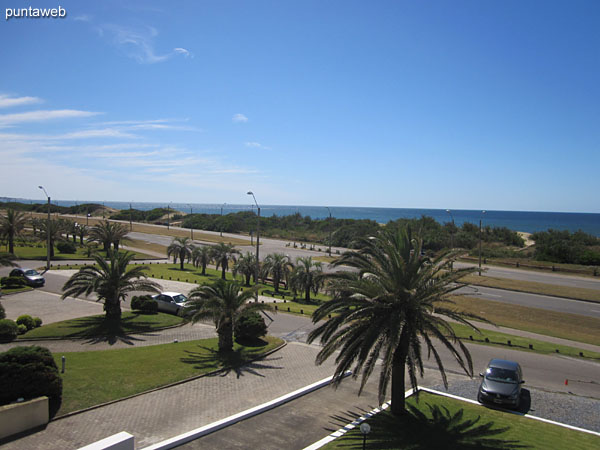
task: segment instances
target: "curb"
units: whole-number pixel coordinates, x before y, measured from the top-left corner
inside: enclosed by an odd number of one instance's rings
[[[251,408],[236,414],[188,432],[144,448],[143,450],[164,450],[176,447],[234,424],[241,421],[277,407],[292,400],[319,389],[329,384],[333,378],[332,376],[326,378],[292,392],[284,395],[264,404]],[[352,372],[346,372],[343,376],[348,376]]]
[[[140,396],[172,387],[192,381],[201,378],[214,375],[231,369],[233,367],[223,367],[223,368],[189,378],[165,385],[152,389],[134,394],[126,397],[120,398],[79,410],[70,412],[60,416],[56,416],[49,421],[52,422],[96,409]],[[287,342],[283,340],[283,344],[273,349],[268,352],[248,361],[244,362],[243,365],[260,360],[270,355],[286,346]]]

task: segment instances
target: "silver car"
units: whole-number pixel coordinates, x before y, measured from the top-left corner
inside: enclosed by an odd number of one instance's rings
[[[163,293],[155,295],[152,298],[157,302],[159,311],[179,315],[183,312],[183,308],[184,308],[187,301],[187,297],[181,293],[173,292],[163,292]]]
[[[23,278],[26,284],[33,287],[43,287],[45,283],[45,278],[39,273],[35,269],[21,268],[14,268],[10,273],[10,277],[19,277]]]
[[[521,391],[521,385],[525,382],[522,378],[522,371],[520,366],[517,362],[498,359],[492,359],[489,363],[484,373],[479,374],[483,378],[479,388],[478,397],[478,401],[482,403],[486,402],[514,408],[518,408],[520,403]]]

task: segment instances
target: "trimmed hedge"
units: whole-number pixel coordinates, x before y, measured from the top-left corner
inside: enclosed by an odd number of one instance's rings
[[[236,322],[234,330],[236,341],[249,341],[256,340],[263,336],[267,333],[267,327],[263,318],[259,313],[252,311],[241,315]]]
[[[0,279],[0,284],[2,288],[11,289],[16,289],[25,286],[26,284],[25,280],[21,277],[17,277],[13,276],[14,277],[4,277]]]
[[[18,331],[18,327],[16,323],[12,320],[8,319],[0,319],[0,342],[10,342],[17,338]]]
[[[146,313],[154,313],[158,312],[158,303],[149,295],[143,295],[141,296],[134,296],[131,301],[131,309],[136,310]]]
[[[70,241],[59,241],[56,246],[59,252],[65,254],[75,254],[77,249],[75,244]]]
[[[49,411],[52,418],[60,408],[62,397],[62,381],[51,353],[48,349],[37,346],[25,346],[23,347],[16,347],[0,355],[0,395],[0,405],[8,404],[20,398],[27,400],[46,395],[49,399]]]

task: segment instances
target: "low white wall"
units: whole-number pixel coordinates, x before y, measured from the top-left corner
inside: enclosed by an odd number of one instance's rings
[[[78,450],[134,450],[134,436],[124,431],[119,433],[81,448]]]
[[[48,397],[44,396],[24,402],[6,405],[0,407],[0,439],[40,426],[47,424],[49,420],[49,410]]]

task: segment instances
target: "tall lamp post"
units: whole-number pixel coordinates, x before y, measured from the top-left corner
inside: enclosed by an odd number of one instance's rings
[[[130,224],[130,231],[132,231],[132,203],[130,202],[129,214]]]
[[[331,257],[331,242],[332,238],[331,225],[332,227],[331,221],[332,217],[331,213],[330,208],[326,206],[327,209],[329,213],[329,217],[330,221],[329,226],[329,247],[328,254],[329,252],[329,257]]]
[[[43,190],[47,198],[48,208],[47,215],[48,213],[47,220],[47,226],[46,230],[47,238],[47,259],[46,270],[47,272],[50,268],[50,209],[51,199],[49,195],[47,193],[43,186],[39,185],[39,189]]]
[[[190,222],[191,239],[193,242],[193,224],[191,223]],[[191,204],[188,204],[188,205],[190,208],[190,216],[194,215],[193,214],[193,208]]]
[[[256,258],[255,279],[255,285],[258,285],[259,281],[259,241],[260,219],[260,208],[252,191],[248,191],[247,194],[252,196],[255,202],[257,209],[258,214],[257,217],[257,221],[256,244]],[[256,302],[258,302],[258,288],[256,291],[255,298]]]
[[[487,212],[484,209],[481,213],[479,223],[479,276],[481,276],[482,266],[482,219],[483,215]]]
[[[222,218],[223,212],[223,209],[226,204],[225,202],[221,207],[220,210],[220,217]],[[220,235],[222,238],[223,234],[223,230],[222,232],[223,224],[221,223],[220,226]],[[221,218],[221,222],[223,221],[222,220]]]
[[[171,201],[168,205],[168,210],[167,227],[169,231],[170,228],[170,204],[172,203]]]
[[[452,210],[447,209],[446,211],[450,216],[452,220],[451,240],[451,249],[454,250],[454,242],[453,238],[454,232],[455,223],[453,215],[451,211]],[[450,266],[450,270],[454,269],[453,268],[453,263],[451,260]]]

